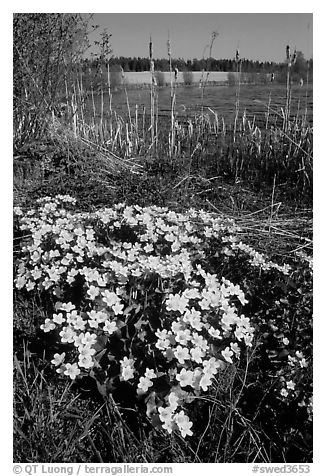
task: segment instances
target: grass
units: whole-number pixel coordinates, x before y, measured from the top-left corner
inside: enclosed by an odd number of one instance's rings
[[[266,98],[265,121],[257,123],[255,118],[239,112],[243,91],[237,88],[235,122],[226,122],[212,107],[180,119],[174,112],[179,92],[170,86],[171,109],[168,117],[159,116],[157,91],[152,87],[150,109],[132,106],[124,83],[126,114],[119,115],[111,107],[105,112],[102,93],[99,113],[92,100],[92,107],[88,108],[82,85],[76,81],[74,92],[67,96],[68,106],[65,116],[48,115],[37,135],[33,135],[40,111],[19,110],[15,132],[14,178],[14,202],[28,209],[39,196],[69,193],[78,199],[78,209],[91,211],[123,201],[129,204],[168,206],[171,210],[184,211],[191,206],[234,219],[241,228],[240,235],[243,241],[283,263],[290,260],[294,270],[290,278],[281,282],[272,276],[265,280],[249,275],[248,293],[252,293],[252,313],[257,329],[255,345],[241,364],[221,375],[206,400],[199,400],[193,410],[194,438],[184,440],[152,428],[142,413],[130,410],[127,401],[118,404],[112,396],[102,397],[87,379],[77,384],[68,383],[57,375],[49,363],[49,352],[55,344],[45,340],[38,327],[47,312],[39,296],[32,300],[23,291],[15,292],[14,341],[14,458],[15,462],[158,462],[312,462],[312,430],[307,408],[298,407],[297,402],[312,390],[306,369],[287,366],[284,361],[298,349],[311,361],[311,333],[312,277],[307,264],[297,253],[312,254],[312,179],[313,129],[306,116],[291,114],[289,83],[286,92],[286,110],[284,114]],[[282,402],[276,391],[280,381],[295,378],[300,391],[294,401]],[[291,337],[290,348],[282,345],[283,334]],[[20,236],[16,236],[14,257],[19,255]]]

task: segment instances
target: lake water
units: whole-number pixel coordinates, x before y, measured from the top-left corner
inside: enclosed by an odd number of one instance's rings
[[[176,101],[176,112],[180,118],[190,117],[200,112],[203,104],[204,112],[212,114],[208,108],[212,109],[219,117],[224,119],[227,124],[232,123],[234,119],[236,98],[236,88],[232,86],[207,86],[202,97],[202,89],[197,86],[187,87],[175,87]],[[277,114],[282,114],[282,107],[284,110],[286,99],[286,85],[269,84],[267,85],[240,85],[240,116],[245,111],[249,119],[255,118],[258,122],[265,121],[268,105],[270,100],[270,112]],[[307,118],[312,124],[313,114],[313,93],[312,86],[304,87],[293,85],[291,95],[291,116],[303,115],[307,107]],[[145,108],[146,113],[150,113],[150,89],[127,89],[127,94],[132,117],[135,113],[135,106],[138,105],[138,110],[141,114]],[[171,93],[169,87],[158,89],[158,110],[160,116],[169,115],[171,110]],[[127,101],[126,94],[123,90],[112,92],[112,109],[123,116],[127,111]],[[104,113],[109,110],[109,95],[104,93]],[[100,96],[95,97],[97,113],[100,113]]]

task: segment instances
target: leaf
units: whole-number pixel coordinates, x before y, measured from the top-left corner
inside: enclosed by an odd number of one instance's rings
[[[98,352],[105,348],[108,341],[108,337],[104,334],[97,337],[97,340],[94,346],[94,349]]]
[[[158,393],[166,393],[166,394],[170,391],[171,387],[167,380],[166,376],[164,374],[164,376],[154,379],[152,388]]]
[[[161,430],[162,426],[162,423],[160,419],[158,414],[153,414],[151,417],[151,423],[154,428],[160,428]]]
[[[153,413],[157,411],[156,399],[156,395],[155,392],[151,392],[147,398],[145,399],[146,407],[147,407],[146,411],[146,415],[149,417],[151,417]]]
[[[146,331],[142,331],[137,334],[137,335],[140,341],[145,342],[146,340],[147,333]]]
[[[143,319],[142,320],[142,316],[134,325],[134,327],[138,330],[140,330],[142,326],[147,324],[147,321]]]
[[[104,383],[101,383],[96,379],[97,388],[101,395],[106,396],[111,393],[118,388],[114,385],[113,381],[115,380],[112,378],[107,378]]]
[[[107,395],[106,390],[106,384],[101,384],[97,379],[96,382],[98,390],[102,396],[106,396]]]
[[[95,359],[99,362],[100,362],[101,358],[104,356],[107,351],[108,350],[104,349],[95,355]]]

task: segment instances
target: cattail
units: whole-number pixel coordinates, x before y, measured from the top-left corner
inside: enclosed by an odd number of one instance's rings
[[[213,43],[218,36],[219,36],[219,32],[216,30],[212,32],[212,41]]]
[[[286,47],[286,58],[289,63],[290,60],[290,47],[288,44]]]
[[[152,40],[150,36],[149,49],[149,56],[151,60],[152,58]]]
[[[150,70],[152,79],[152,83],[153,85],[157,85],[157,83],[156,78],[154,73],[155,67],[154,61],[152,60],[150,60]]]
[[[170,39],[168,39],[167,42],[167,51],[169,58],[171,55],[171,46]]]
[[[239,50],[238,48],[236,51],[235,61],[238,62],[240,61],[240,57]]]

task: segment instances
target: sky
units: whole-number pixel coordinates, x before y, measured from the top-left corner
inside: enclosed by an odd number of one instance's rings
[[[154,58],[167,58],[167,41],[170,36],[172,56],[178,58],[190,59],[203,57],[203,52],[207,57],[212,32],[217,30],[218,34],[213,46],[212,56],[218,59],[223,58],[232,59],[235,55],[235,51],[239,47],[241,58],[264,61],[283,61],[285,57],[285,48],[288,43],[293,51],[294,48],[304,53],[305,58],[311,58],[313,51],[313,13],[307,13],[94,13],[94,22],[99,25],[101,29],[105,28],[112,35],[111,40],[114,56],[141,57],[147,57],[149,40],[152,36]],[[92,34],[91,39],[95,39],[96,35]]]

